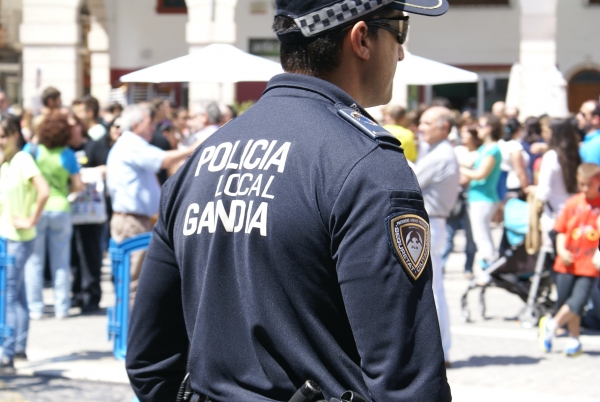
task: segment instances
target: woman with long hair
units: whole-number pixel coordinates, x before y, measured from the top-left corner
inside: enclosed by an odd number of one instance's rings
[[[525,151],[529,156],[529,164],[527,167],[529,172],[531,172],[532,182],[536,184],[536,173],[534,169],[537,160],[547,151],[548,147],[547,140],[550,134],[550,131],[548,125],[549,117],[545,116],[540,118],[536,117],[529,117],[525,120],[524,127],[524,135],[521,143]]]
[[[81,215],[78,220],[73,220],[73,234],[71,240],[71,254],[72,292],[71,307],[79,307],[82,313],[91,312],[98,310],[101,297],[101,274],[103,250],[102,237],[104,223],[99,223],[94,220],[82,220]],[[97,183],[90,179],[103,177],[101,172],[94,172],[90,164],[89,147],[93,141],[88,134],[85,124],[74,114],[69,114],[68,119],[71,129],[71,138],[68,145],[74,151],[79,164],[82,168],[81,172],[83,180],[86,181],[86,192],[82,192],[82,197],[87,198],[89,203],[90,193]],[[77,207],[73,212],[77,213]],[[98,140],[102,141],[104,137]]]
[[[473,275],[473,267],[476,249],[472,233],[468,211],[467,196],[469,181],[465,179],[461,184],[461,191],[456,205],[446,223],[447,238],[446,245],[443,255],[443,265],[445,266],[449,255],[453,248],[454,244],[454,236],[459,228],[464,228],[466,237],[466,247],[465,251],[466,257],[464,274],[470,279]],[[479,158],[478,149],[482,145],[482,141],[478,138],[477,127],[474,125],[463,125],[460,130],[461,145],[455,147],[454,149],[457,160],[461,167],[472,168],[475,162]]]
[[[525,193],[530,184],[528,172],[530,158],[528,153],[524,149],[521,143],[520,139],[522,127],[518,120],[512,118],[507,120],[503,138],[498,141],[498,145],[502,155],[502,161],[501,168],[502,172],[498,189],[500,200],[503,201],[508,198],[519,196]]]
[[[4,337],[2,355],[0,359],[0,372],[6,374],[14,371],[13,360],[26,358],[25,350],[27,341],[29,324],[29,314],[26,295],[24,269],[26,261],[33,251],[37,224],[49,195],[49,188],[31,155],[22,151],[24,140],[19,129],[18,122],[8,115],[0,115],[0,235],[6,242],[7,254],[15,259],[6,268],[6,288],[5,292],[6,326],[14,329]]]
[[[472,169],[461,167],[461,175],[470,181],[468,193],[469,214],[473,236],[479,255],[480,266],[485,269],[495,257],[495,248],[492,240],[490,222],[499,202],[497,188],[501,173],[501,166],[502,157],[497,142],[502,137],[503,127],[499,118],[490,114],[484,114],[479,120],[477,131],[479,139],[483,141],[483,145],[478,150],[479,155]]]
[[[42,295],[44,266],[46,254],[48,252],[51,273],[54,286],[54,315],[59,319],[67,317],[70,306],[71,281],[70,276],[70,247],[72,232],[69,197],[69,192],[79,192],[83,187],[79,172],[79,166],[74,153],[67,145],[71,139],[72,129],[67,116],[59,111],[54,111],[45,118],[38,129],[38,146],[26,145],[25,150],[32,153],[42,174],[50,186],[50,196],[37,225],[37,236],[33,253],[28,260],[25,268],[27,296],[31,319],[41,319],[44,312],[44,304]]]
[[[578,192],[577,181],[577,169],[581,161],[579,153],[578,136],[575,128],[569,119],[554,119],[550,124],[551,136],[549,142],[549,149],[542,158],[536,193],[536,198],[544,202],[544,207],[540,221],[544,245],[551,246],[551,242],[548,233],[553,229],[556,216],[561,210],[565,202],[572,196]]]

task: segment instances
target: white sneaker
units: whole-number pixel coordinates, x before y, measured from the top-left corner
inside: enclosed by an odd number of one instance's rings
[[[29,318],[32,320],[41,320],[43,317],[43,313],[35,312],[30,312],[29,314]]]
[[[578,338],[570,338],[567,343],[565,351],[565,355],[568,357],[576,357],[582,354],[583,353],[581,344]]]

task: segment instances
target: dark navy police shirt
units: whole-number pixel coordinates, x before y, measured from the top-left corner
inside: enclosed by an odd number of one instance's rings
[[[258,104],[211,136],[163,187],[159,219],[145,260],[130,324],[127,366],[132,385],[141,401],[173,401],[185,371],[188,354],[192,388],[218,402],[287,401],[303,382],[311,378],[322,387],[325,398],[339,397],[344,390],[354,390],[374,401],[451,401],[431,284],[431,262],[417,280],[412,279],[394,254],[386,219],[408,213],[428,219],[423,206],[419,185],[399,146],[372,139],[339,116],[336,107],[357,107],[354,100],[332,83],[304,75],[284,74],[273,77]]]

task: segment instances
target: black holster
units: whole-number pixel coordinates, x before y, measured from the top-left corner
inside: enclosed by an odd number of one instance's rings
[[[189,376],[191,374],[187,373],[182,382],[179,389],[177,396],[176,402],[212,402],[208,397],[201,395],[195,393],[191,388]]]
[[[288,402],[326,402],[317,383],[308,379],[296,392]],[[359,394],[353,391],[345,391],[339,399],[335,398],[331,398],[330,402],[369,402]]]

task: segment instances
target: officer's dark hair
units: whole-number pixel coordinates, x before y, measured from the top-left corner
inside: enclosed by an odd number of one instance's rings
[[[503,130],[503,125],[500,119],[491,113],[487,113],[482,116],[490,127],[491,129],[491,136],[494,141],[498,141],[502,138]]]
[[[100,107],[99,103],[97,99],[89,95],[85,95],[81,100],[84,105],[86,113],[88,111],[92,111],[93,113],[93,117],[95,120],[98,119]]]
[[[348,25],[337,28],[323,34],[314,39],[301,43],[281,43],[280,50],[280,58],[283,69],[287,72],[300,73],[322,78],[339,67],[343,41],[345,36],[348,32],[348,28],[361,20],[376,19],[382,12],[378,11],[359,20],[359,19],[352,21],[352,25]],[[281,34],[297,27],[293,19],[285,16],[276,16],[273,23],[272,28],[275,32]],[[373,27],[369,26],[368,32],[371,37],[377,39],[377,29]]]
[[[42,93],[42,97],[41,95],[43,105],[47,107],[48,105],[49,100],[54,100],[55,102],[57,98],[61,96],[61,94],[59,90],[54,87],[47,87]]]

